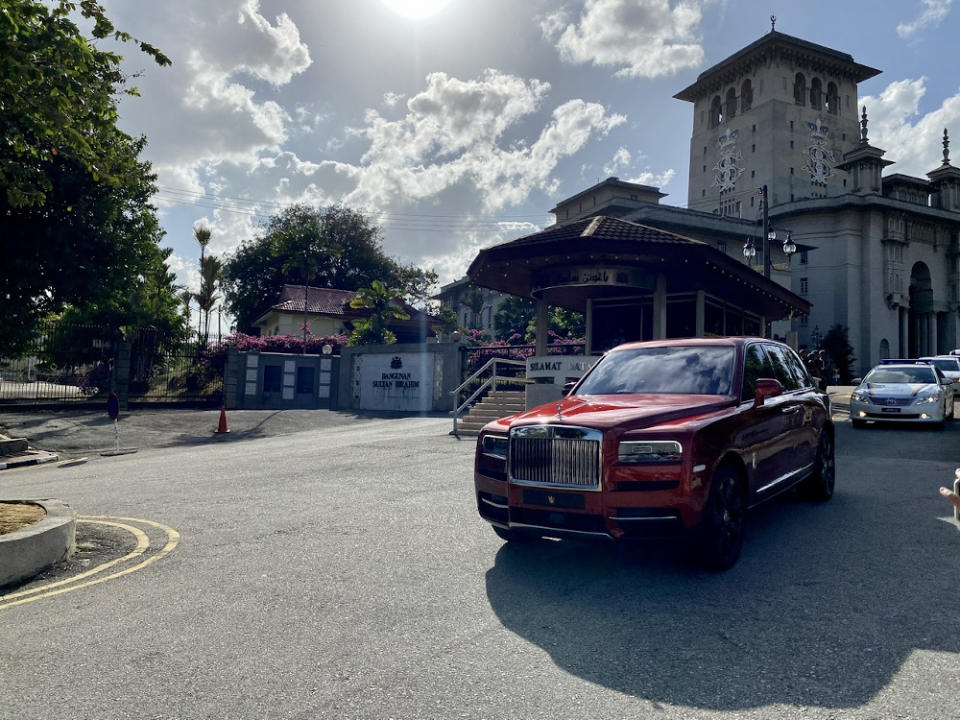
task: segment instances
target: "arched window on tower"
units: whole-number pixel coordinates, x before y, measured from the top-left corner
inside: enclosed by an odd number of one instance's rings
[[[810,107],[817,110],[821,110],[823,101],[822,96],[822,85],[819,78],[812,78],[810,86]]]
[[[710,127],[717,127],[722,121],[722,107],[719,95],[714,97],[711,103],[710,114]]]
[[[834,82],[830,82],[827,87],[826,106],[827,112],[834,115],[838,114],[839,103],[838,98],[838,90],[837,86]]]
[[[752,84],[750,79],[745,79],[741,86],[741,112],[745,112],[751,109],[753,97]]]
[[[795,74],[794,93],[795,104],[800,105],[804,105],[806,96],[806,81],[804,75],[800,73]]]
[[[732,119],[736,115],[737,109],[737,105],[736,90],[732,87],[728,89],[726,95],[724,120]]]

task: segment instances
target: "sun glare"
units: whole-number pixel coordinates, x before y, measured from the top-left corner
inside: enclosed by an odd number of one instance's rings
[[[395,12],[401,15],[409,18],[418,19],[424,18],[434,14],[439,11],[447,4],[449,0],[382,0],[387,6]]]

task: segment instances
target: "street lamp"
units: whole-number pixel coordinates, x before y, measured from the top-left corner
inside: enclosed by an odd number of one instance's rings
[[[771,261],[770,246],[777,238],[777,231],[769,227],[769,220],[767,203],[768,191],[767,186],[765,185],[760,188],[762,216],[761,215],[762,230],[764,277],[768,279],[771,277]],[[787,230],[782,246],[782,250],[788,258],[797,251],[797,246],[792,240],[792,231]],[[757,249],[754,244],[752,235],[747,240],[743,248],[743,255],[750,263],[757,253]]]

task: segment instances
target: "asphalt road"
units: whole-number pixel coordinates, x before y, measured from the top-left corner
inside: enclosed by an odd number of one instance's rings
[[[448,420],[439,417],[341,421],[321,429],[236,442],[158,448],[66,467],[47,466],[3,472],[4,494],[67,499],[80,514],[149,519],[179,531],[179,544],[166,557],[118,578],[0,610],[0,718],[918,718],[960,718],[960,535],[937,491],[960,465],[960,420],[943,432],[886,428],[853,430],[844,419],[838,425],[838,491],[831,503],[816,506],[788,496],[753,513],[740,563],[724,575],[693,571],[669,545],[625,555],[604,547],[547,541],[531,546],[505,546],[476,515],[472,493],[472,442],[448,437]]]

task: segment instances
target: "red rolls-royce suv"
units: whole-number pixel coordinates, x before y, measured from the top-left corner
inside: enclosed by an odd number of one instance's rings
[[[540,537],[616,539],[680,535],[692,540],[695,553],[704,566],[721,571],[734,565],[740,554],[746,510],[798,485],[812,500],[829,500],[835,487],[834,432],[829,399],[789,346],[762,338],[693,338],[624,344],[605,353],[562,399],[485,425],[478,438],[475,461],[475,488],[478,511],[500,537],[511,541]]]

